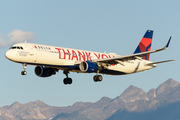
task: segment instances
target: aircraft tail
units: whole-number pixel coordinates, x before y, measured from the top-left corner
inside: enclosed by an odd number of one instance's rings
[[[141,41],[135,51],[134,54],[144,52],[150,51],[151,49],[152,39],[153,35],[153,31],[151,30],[147,30]],[[149,60],[150,54],[147,54],[147,55],[143,57],[143,59],[148,60]]]

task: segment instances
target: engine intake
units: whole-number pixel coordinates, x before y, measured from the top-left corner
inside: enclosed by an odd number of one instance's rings
[[[82,72],[86,72],[90,73],[93,72],[97,72],[99,68],[98,64],[93,62],[88,61],[84,61],[80,63],[79,67]]]
[[[40,66],[36,66],[35,69],[35,74],[40,77],[50,77],[51,75],[55,75],[56,73],[56,71],[54,69],[46,67]]]

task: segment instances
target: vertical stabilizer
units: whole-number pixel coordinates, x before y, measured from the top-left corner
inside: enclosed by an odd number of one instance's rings
[[[152,39],[153,35],[153,31],[151,30],[147,30],[141,41],[135,51],[134,54],[137,53],[139,53],[149,51],[151,50]],[[143,58],[143,59],[148,60],[149,60],[150,54],[148,54],[144,57]]]

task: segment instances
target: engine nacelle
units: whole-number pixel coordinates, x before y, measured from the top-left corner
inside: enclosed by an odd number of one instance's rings
[[[51,68],[40,66],[36,66],[35,69],[35,74],[40,77],[50,77],[52,75],[56,74],[56,71],[55,71]]]
[[[99,68],[100,67],[96,64],[98,63],[88,61],[84,61],[80,63],[79,67],[82,72],[86,72],[90,73],[93,72],[97,72]]]

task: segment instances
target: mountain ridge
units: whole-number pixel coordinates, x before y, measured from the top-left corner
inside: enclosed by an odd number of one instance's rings
[[[0,120],[55,120],[66,120],[71,119],[78,120],[82,119],[87,120],[103,120],[107,119],[110,120],[114,118],[118,115],[122,115],[121,117],[128,118],[127,116],[122,116],[124,115],[122,113],[129,115],[132,113],[137,116],[141,114],[135,114],[138,113],[142,113],[142,115],[145,115],[144,111],[155,111],[159,109],[164,106],[171,105],[169,104],[174,105],[177,101],[177,103],[180,102],[180,83],[170,78],[161,84],[155,89],[150,89],[147,93],[143,90],[142,89],[135,86],[131,85],[126,89],[124,90],[122,94],[113,99],[112,99],[108,97],[103,97],[99,100],[98,101],[93,103],[89,102],[77,102],[70,106],[64,107],[57,107],[48,105],[42,101],[38,100],[36,101],[32,101],[28,103],[22,104],[18,102],[17,101],[12,104],[8,106],[0,107]],[[148,114],[154,114],[153,113],[149,112],[151,113],[145,113]],[[176,108],[178,112],[178,110],[180,111],[178,108]]]

